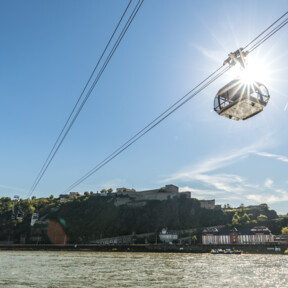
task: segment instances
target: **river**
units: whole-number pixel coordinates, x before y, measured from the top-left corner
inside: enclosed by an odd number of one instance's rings
[[[0,251],[0,287],[11,288],[30,287],[41,288],[101,287],[181,287],[274,287],[288,287],[288,255],[230,255],[155,253],[77,252]]]

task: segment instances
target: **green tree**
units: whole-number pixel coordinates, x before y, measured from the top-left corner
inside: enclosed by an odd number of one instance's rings
[[[281,234],[284,235],[288,235],[288,225],[287,227],[283,227],[281,231]]]
[[[233,217],[232,220],[232,225],[239,225],[240,217],[237,212],[235,212]]]
[[[29,214],[33,214],[35,211],[36,210],[34,206],[33,205],[29,205],[27,209]]]
[[[268,219],[269,218],[265,215],[261,214],[257,217],[257,220],[261,222],[262,221],[267,221]]]
[[[240,211],[243,212],[244,212],[245,208],[244,204],[242,202],[240,206]]]
[[[193,235],[191,239],[194,245],[195,245],[195,244],[197,241],[198,240],[196,235]]]
[[[240,218],[240,223],[243,224],[248,224],[250,222],[250,218],[248,214],[246,213],[244,213]]]
[[[111,188],[110,187],[107,191],[109,194],[113,192],[113,189]]]

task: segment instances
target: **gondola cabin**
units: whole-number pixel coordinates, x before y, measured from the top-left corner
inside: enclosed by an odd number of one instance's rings
[[[33,213],[31,219],[31,221],[30,226],[34,226],[34,225],[39,219],[39,214],[37,213]]]
[[[221,89],[220,89],[215,97],[214,104],[214,109],[219,115],[224,116],[230,119],[237,120],[245,120],[256,115],[256,114],[260,113],[267,104],[270,98],[268,90],[263,84],[259,82],[255,82],[250,84],[245,84],[238,78],[233,80],[226,85]]]

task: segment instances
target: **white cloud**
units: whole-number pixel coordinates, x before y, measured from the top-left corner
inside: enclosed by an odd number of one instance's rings
[[[196,182],[201,183],[201,186],[208,187],[203,189],[197,189],[186,186],[182,187],[179,191],[192,191],[192,197],[200,199],[215,198],[217,195],[217,198],[227,202],[234,200],[242,201],[243,195],[247,189],[256,188],[258,186],[249,184],[244,178],[238,175],[221,173],[215,174],[209,174],[221,168],[222,168],[230,165],[245,158],[252,152],[254,147],[247,147],[232,153],[210,158],[189,169],[185,169],[185,172],[178,172],[163,180],[164,183],[182,182]]]
[[[288,157],[282,155],[278,155],[265,152],[257,152],[263,149],[267,142],[262,139],[259,142],[241,149],[232,151],[212,157],[208,158],[201,162],[188,168],[182,169],[182,170],[167,177],[161,182],[168,183],[178,182],[186,183],[184,182],[195,183],[196,188],[192,188],[188,186],[181,187],[180,191],[192,191],[192,197],[200,199],[216,198],[223,202],[224,201],[231,201],[235,200],[245,202],[270,203],[274,203],[288,201],[288,193],[283,189],[278,189],[272,179],[268,178],[261,184],[255,184],[249,183],[247,179],[239,175],[224,173],[217,173],[217,170],[231,165],[244,159],[250,155],[257,155],[259,156],[273,158],[283,162],[288,162]]]
[[[272,203],[276,203],[286,201],[288,201],[288,194],[287,192],[282,190],[278,191],[276,190],[274,194],[265,195],[261,194],[251,194],[246,196],[247,199],[252,200],[259,203],[267,203],[271,204]],[[278,195],[279,194],[281,195]]]
[[[227,192],[240,193],[244,192],[244,188],[243,187],[244,183],[244,179],[237,175],[229,174],[223,174],[209,175],[199,174],[195,176],[195,180],[201,181],[203,183],[207,186],[208,185],[213,187],[218,190]]]
[[[217,156],[206,159],[202,162],[190,168],[185,168],[185,171],[181,171],[173,174],[162,181],[164,183],[170,183],[178,181],[185,182],[189,181],[190,182],[200,182],[206,186],[214,187],[216,190],[241,194],[248,188],[253,188],[257,190],[258,186],[247,183],[245,179],[239,175],[229,174],[215,174],[211,175],[211,173],[221,168],[229,166],[232,164],[248,157],[250,154],[255,153],[256,148],[261,147],[263,142],[263,141],[253,145],[245,147],[241,149],[233,151],[229,153],[221,154]]]
[[[223,61],[223,51],[221,50],[209,50],[203,47],[200,47],[200,46],[193,43],[190,43],[190,46],[197,50],[198,52],[202,53],[202,55],[214,61],[214,62],[221,63],[222,65]]]
[[[205,198],[204,195],[209,195],[209,197],[213,196],[227,194],[223,191],[208,190],[202,189],[198,189],[187,186],[181,186],[183,187],[179,187],[179,192],[186,192],[188,191],[193,193],[193,197],[199,196],[199,199]]]
[[[197,189],[187,186],[182,186],[184,187],[179,187],[179,191],[182,192],[190,191],[191,193],[191,197],[194,198],[201,200],[214,199],[215,199],[218,204],[220,203],[225,204],[223,203],[228,203],[231,201],[243,201],[243,199],[242,195],[238,195],[233,193],[228,193],[224,191],[214,190],[201,189]]]
[[[265,187],[268,188],[272,188],[272,187],[274,183],[274,181],[273,180],[268,178],[268,180],[267,178],[264,184]]]
[[[26,189],[24,189],[16,187],[8,186],[4,185],[0,185],[0,189],[1,188],[14,191],[23,193],[27,193],[28,195],[28,190]]]
[[[133,187],[129,187],[129,185],[125,179],[116,178],[105,182],[100,185],[101,189],[106,189],[113,188],[111,189],[116,190],[116,188],[124,187],[131,188]]]
[[[288,157],[286,156],[280,155],[264,152],[254,152],[256,155],[265,157],[274,158],[280,161],[288,163]]]
[[[241,149],[229,151],[229,153],[220,154],[215,157],[207,158],[202,162],[192,167],[183,169],[183,170],[173,174],[162,181],[164,183],[176,181],[188,181],[195,180],[200,175],[205,174],[209,172],[212,172],[221,168],[229,166],[234,163],[246,158],[247,157],[252,154],[255,154],[263,156],[273,155],[275,158],[274,154],[270,154],[262,152],[255,152],[262,147],[263,150],[264,145],[268,145],[266,141],[260,141],[254,144]],[[285,156],[277,155],[280,159],[278,160],[285,161]],[[288,163],[288,157],[287,160]]]

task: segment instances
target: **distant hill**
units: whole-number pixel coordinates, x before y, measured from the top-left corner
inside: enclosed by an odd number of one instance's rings
[[[66,203],[60,207],[58,211],[48,214],[50,218],[55,220],[64,219],[66,224],[65,229],[70,240],[79,242],[80,238],[83,242],[95,239],[137,233],[157,232],[164,227],[177,230],[198,227],[211,226],[221,224],[226,224],[228,220],[227,215],[220,210],[209,210],[200,208],[200,202],[196,199],[188,199],[184,197],[175,198],[162,201],[158,200],[148,200],[146,205],[141,207],[124,205],[117,207],[114,204],[115,199],[112,197],[89,196],[87,197],[81,197]]]
[[[185,195],[167,200],[148,200],[144,206],[130,205],[115,206],[115,196],[112,192],[103,198],[98,194],[87,193],[83,196],[74,195],[75,197],[64,202],[58,198],[52,196],[48,198],[20,200],[18,203],[7,197],[0,198],[0,241],[13,241],[18,242],[23,241],[36,243],[48,243],[58,239],[51,239],[51,229],[62,231],[65,236],[65,243],[86,243],[97,239],[124,235],[156,232],[165,227],[175,230],[180,230],[198,228],[200,234],[203,227],[222,225],[232,225],[240,227],[244,226],[261,225],[271,226],[272,232],[281,231],[281,227],[287,225],[286,220],[279,220],[276,212],[269,209],[267,205],[259,208],[248,208],[242,207],[235,209],[202,209],[198,200],[192,198],[188,199]],[[11,219],[12,212],[18,209],[20,205],[24,215],[22,219]],[[31,216],[35,211],[39,214],[39,221],[32,227],[30,226]]]

